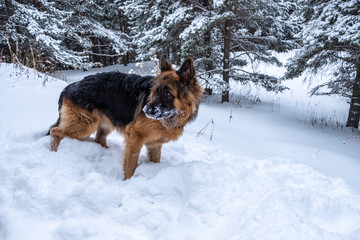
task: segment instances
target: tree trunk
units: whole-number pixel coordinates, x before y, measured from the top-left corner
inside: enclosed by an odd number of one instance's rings
[[[229,81],[229,71],[230,63],[229,65],[230,53],[230,40],[232,19],[230,18],[225,21],[224,38],[224,48],[223,67],[223,80],[226,84],[226,90],[223,90],[222,94],[222,98],[221,102],[229,102],[229,91],[228,87]]]
[[[209,72],[214,69],[213,64],[213,63],[211,60],[212,51],[211,44],[211,32],[210,30],[204,34],[205,55],[206,60],[205,65],[205,71],[208,72],[207,77],[210,78],[212,74]],[[210,85],[209,84],[208,80],[206,80],[205,87],[205,93],[209,95],[212,95],[212,89]]]
[[[127,34],[129,33],[128,24],[128,20],[124,13],[120,10],[118,10],[118,17],[119,27],[120,31]],[[122,58],[122,62],[124,66],[127,66],[129,62],[129,53],[127,50],[126,53],[120,58]]]
[[[8,18],[14,14],[14,10],[12,2],[10,0],[6,0],[4,1],[7,12],[6,20],[7,22]]]
[[[129,62],[129,54],[127,51],[126,54],[122,56],[122,62],[124,66],[127,66]]]
[[[359,127],[360,113],[360,66],[357,66],[357,71],[355,79],[353,85],[353,92],[352,94],[350,106],[348,118],[346,126],[348,127],[352,127],[357,129]]]
[[[172,44],[171,49],[172,55],[171,53],[172,57],[171,55],[172,62],[176,65],[179,66],[181,65],[181,58],[180,56],[179,49],[181,49],[181,47],[180,43],[174,43],[175,44]]]
[[[209,72],[214,69],[214,65],[211,58],[212,56],[211,36],[211,28],[206,32],[205,32],[204,36],[205,56],[206,60],[205,65],[205,71],[208,72],[207,77],[210,78],[212,77],[212,73]],[[208,11],[212,11],[212,4],[213,6],[212,0],[203,0],[203,5]],[[205,94],[212,95],[212,89],[210,85],[208,80],[206,80],[205,85]]]

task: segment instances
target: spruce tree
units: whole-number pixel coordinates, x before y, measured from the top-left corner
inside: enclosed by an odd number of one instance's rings
[[[345,0],[341,1],[333,0],[328,1],[320,0],[313,0],[311,1],[301,1],[304,7],[302,10],[302,21],[304,27],[299,37],[303,39],[303,44],[295,56],[287,65],[287,70],[286,77],[291,78],[298,77],[308,70],[315,74],[325,68],[332,69],[332,73],[325,82],[315,87],[311,90],[311,94],[320,95],[326,95],[337,94],[349,97],[350,107],[346,127],[359,128],[360,104],[360,3],[356,0]]]
[[[210,33],[211,40],[215,45],[210,45],[212,54],[210,60],[213,64],[211,68],[205,69],[208,73],[217,73],[218,81],[212,81],[223,90],[222,98],[222,102],[229,102],[229,80],[239,81],[245,83],[251,82],[257,85],[261,86],[270,91],[282,91],[286,88],[281,85],[280,79],[251,71],[245,71],[244,66],[253,64],[256,62],[266,62],[272,64],[281,65],[278,59],[272,56],[271,51],[286,51],[297,46],[291,38],[297,30],[296,26],[290,19],[291,14],[297,6],[291,1],[283,0],[279,1],[275,0],[270,1],[260,0],[255,1],[243,0],[207,1],[193,0],[188,2],[195,8],[200,9],[189,26],[184,31],[180,36],[184,41],[183,45],[188,46],[189,52],[194,51],[204,46],[203,52],[207,52],[205,41],[200,37],[195,37],[200,34]],[[207,5],[210,1],[212,6]]]
[[[20,62],[43,71],[51,71],[57,69],[64,69],[71,68],[86,69],[93,66],[98,63],[105,65],[113,64],[123,55],[129,50],[128,39],[127,34],[121,31],[118,16],[118,11],[115,5],[111,2],[103,0],[89,1],[67,1],[45,0],[35,0],[23,1],[7,0],[0,6],[4,11],[5,15],[0,19],[4,25],[0,30],[2,34],[0,41],[0,46],[2,50],[14,52]],[[38,66],[32,66],[34,61]],[[32,58],[36,57],[35,62]]]
[[[139,60],[145,58],[150,58],[152,55],[150,49],[154,48],[158,55],[164,55],[168,58],[177,55],[179,47],[177,39],[173,37],[178,30],[180,29],[178,23],[181,22],[181,17],[182,10],[180,1],[170,0],[172,1],[160,1],[152,0],[148,1],[136,0],[126,0],[122,1],[116,1],[120,9],[128,20],[129,28],[129,33],[133,47],[135,46],[136,59]],[[177,61],[180,62],[180,57]]]

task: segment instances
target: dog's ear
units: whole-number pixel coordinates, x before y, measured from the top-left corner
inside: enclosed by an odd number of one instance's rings
[[[183,62],[178,72],[179,76],[180,76],[180,80],[188,84],[191,83],[193,83],[195,79],[194,80],[195,73],[194,64],[193,66],[194,61],[193,58],[189,57]]]
[[[168,63],[163,55],[162,55],[160,59],[160,68],[161,72],[172,70],[172,68],[171,64]]]

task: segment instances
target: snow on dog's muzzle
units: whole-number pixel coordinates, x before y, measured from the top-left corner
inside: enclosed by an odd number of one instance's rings
[[[166,119],[174,117],[178,112],[179,111],[175,108],[169,108],[160,104],[158,104],[156,105],[151,107],[147,105],[144,106],[143,111],[148,118],[159,120],[162,119]]]

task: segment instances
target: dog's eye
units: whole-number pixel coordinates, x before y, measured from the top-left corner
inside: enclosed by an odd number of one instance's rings
[[[172,97],[173,96],[170,91],[166,90],[165,91],[164,93],[166,97]]]

